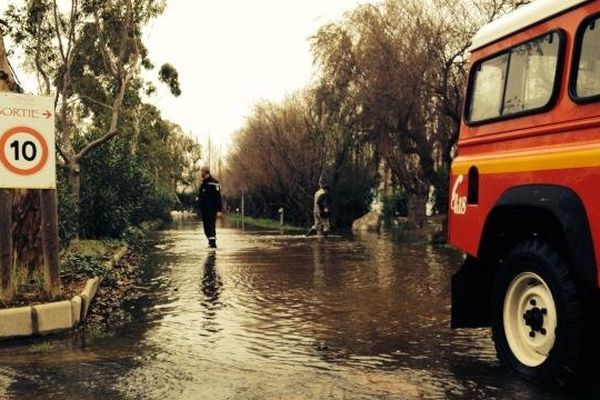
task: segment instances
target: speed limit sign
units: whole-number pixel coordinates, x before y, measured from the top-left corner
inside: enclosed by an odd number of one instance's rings
[[[6,93],[0,93],[0,187],[9,188],[54,189],[56,185],[56,173],[53,98],[49,97]]]

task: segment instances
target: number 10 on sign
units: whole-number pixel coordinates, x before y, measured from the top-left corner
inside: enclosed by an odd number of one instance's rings
[[[14,159],[18,161],[21,156],[20,155],[21,153],[23,158],[27,161],[31,162],[36,159],[37,153],[37,148],[34,142],[30,141],[25,141],[21,147],[20,143],[17,139],[11,143],[10,147],[14,149]]]

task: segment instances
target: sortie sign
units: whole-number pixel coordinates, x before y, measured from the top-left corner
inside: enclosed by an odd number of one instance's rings
[[[54,101],[52,97],[27,95],[10,93],[0,93],[0,188],[52,189],[56,188],[55,132],[54,117]]]

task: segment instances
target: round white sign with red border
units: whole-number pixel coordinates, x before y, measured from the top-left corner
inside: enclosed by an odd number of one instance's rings
[[[3,133],[0,137],[0,148],[4,150],[0,154],[0,163],[7,169],[17,175],[26,176],[32,175],[42,170],[47,163],[49,154],[48,145],[45,139],[41,133],[34,129],[22,126],[13,128]]]

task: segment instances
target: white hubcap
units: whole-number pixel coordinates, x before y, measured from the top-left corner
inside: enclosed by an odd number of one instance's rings
[[[505,335],[510,348],[515,357],[524,365],[530,367],[536,367],[544,363],[548,357],[556,341],[557,313],[553,297],[549,288],[542,278],[533,272],[525,272],[515,277],[509,286],[504,300],[503,317]]]

